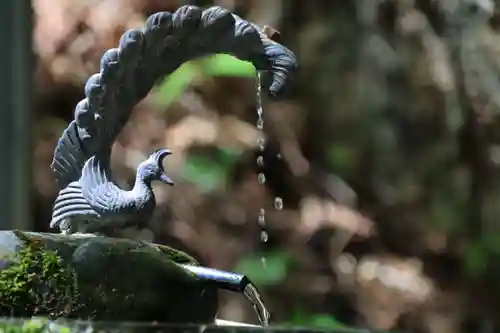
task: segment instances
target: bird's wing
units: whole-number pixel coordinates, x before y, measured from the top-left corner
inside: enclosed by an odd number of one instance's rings
[[[109,155],[104,156],[102,157],[94,156],[89,159],[84,166],[82,171],[82,175],[79,181],[82,189],[82,195],[89,204],[98,214],[102,216],[110,214],[114,214],[122,212],[128,204],[129,200],[126,200],[125,191],[122,190],[111,180],[109,162]]]
[[[59,140],[55,150],[53,160],[51,164],[51,167],[55,173],[56,179],[61,188],[65,188],[70,183],[77,180],[81,174],[81,170],[85,162],[89,157],[87,152],[83,149],[85,148],[77,125],[75,121],[72,121],[64,132]]]
[[[55,201],[53,209],[52,219],[50,225],[51,228],[59,227],[62,229],[68,229],[62,225],[68,222],[71,217],[80,216],[87,216],[90,218],[99,218],[99,214],[93,209],[83,195],[81,185],[77,182],[72,182],[65,188],[60,191],[58,196]]]

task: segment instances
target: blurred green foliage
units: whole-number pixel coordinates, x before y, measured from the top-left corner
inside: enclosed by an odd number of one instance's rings
[[[355,147],[342,144],[338,143],[332,143],[326,153],[326,157],[328,165],[331,170],[335,170],[337,175],[347,177],[351,173],[356,165],[357,161],[357,152]]]
[[[255,68],[251,63],[240,60],[232,56],[224,54],[215,54],[199,59],[190,61],[185,63],[172,74],[166,77],[157,90],[155,95],[157,103],[161,105],[168,106],[182,94],[194,80],[207,76],[220,76],[243,77],[255,77],[256,73]]]
[[[205,152],[191,153],[187,156],[186,165],[183,171],[183,177],[187,180],[197,185],[202,192],[207,193],[214,191],[227,182],[228,175],[236,163],[240,154],[235,151],[227,149],[217,149],[216,151],[211,153]]]
[[[239,261],[234,270],[239,273],[244,274],[250,278],[256,285],[265,286],[270,286],[278,284],[283,281],[286,277],[289,269],[293,263],[293,259],[289,253],[282,251],[275,251],[271,252],[250,254]]]
[[[207,76],[224,76],[247,77],[255,77],[256,73],[255,68],[250,62],[246,62],[226,54],[216,54],[199,59],[190,61],[185,63],[171,75],[165,78],[156,91],[154,95],[158,104],[164,106],[168,106],[180,96],[189,86],[195,80]],[[214,155],[199,153],[195,153],[189,154],[184,172],[184,178],[198,185],[203,192],[209,192],[213,191],[226,182],[227,176],[237,160],[239,153],[228,149],[218,149]]]
[[[0,323],[0,333],[67,333],[76,332],[73,330],[69,327],[62,325],[56,324],[51,322],[47,319],[41,318],[36,318],[29,320],[24,320],[20,321],[18,320],[11,322],[8,321]]]
[[[478,278],[486,274],[489,267],[495,266],[500,254],[500,234],[496,232],[486,234],[480,239],[470,243],[466,248],[464,255],[464,263],[465,269],[468,275],[473,278]]]
[[[284,251],[271,251],[269,252],[249,254],[238,262],[233,271],[246,275],[257,285],[271,287],[279,284],[284,281],[295,262],[291,254]],[[308,312],[300,305],[296,305],[294,311],[289,315],[289,319],[279,324],[288,327],[306,327],[314,329],[329,330],[341,330],[346,333],[360,331],[349,327],[338,320],[334,316],[327,314],[312,314]]]
[[[294,312],[289,320],[283,323],[284,326],[303,327],[307,327],[315,329],[329,330],[341,330],[346,333],[351,332],[358,332],[359,330],[351,328],[335,318],[334,316],[327,314],[315,313],[317,314],[312,314],[308,312],[302,307],[299,305],[297,305]]]
[[[155,93],[156,102],[161,105],[167,106],[177,99],[189,86],[195,80],[207,76],[224,76],[247,77],[255,77],[256,73],[255,68],[251,63],[240,60],[232,56],[225,54],[215,54],[199,59],[190,61],[185,63],[171,75],[165,78]],[[184,178],[196,184],[204,192],[212,192],[226,182],[227,176],[237,160],[239,153],[228,149],[218,149],[215,154],[195,153],[189,154],[184,172]]]

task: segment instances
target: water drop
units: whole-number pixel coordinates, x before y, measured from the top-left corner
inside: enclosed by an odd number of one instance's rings
[[[265,173],[259,173],[258,176],[258,180],[259,184],[263,185],[264,183],[265,185],[266,179],[266,178],[264,174]]]
[[[259,116],[262,115],[263,111],[262,94],[262,78],[260,70],[259,72],[257,72],[256,82],[256,86],[257,100],[256,99],[257,107],[257,112]]]
[[[264,137],[261,137],[257,139],[257,143],[261,151],[263,151],[264,150],[266,141]]]
[[[260,131],[261,136],[258,140],[258,145],[260,150],[263,151],[265,147],[265,139],[262,131],[264,127],[263,109],[262,92],[261,78],[261,74],[259,71],[257,74],[256,84],[257,98],[256,102],[257,106],[257,115],[258,117],[256,126]]]
[[[278,210],[282,210],[283,208],[283,199],[280,197],[276,197],[274,200],[274,207]]]
[[[257,121],[257,124],[256,125],[259,130],[262,130],[264,126],[264,119],[260,117],[259,117]]]
[[[264,127],[263,107],[262,96],[261,73],[257,72],[256,86],[257,96],[256,105],[257,103],[257,119],[256,126],[260,133],[257,142],[258,147],[261,152],[265,151],[266,140],[263,129]],[[266,221],[264,208],[261,208],[259,212],[258,219],[258,224],[261,228],[260,237],[260,241],[263,243],[267,243],[269,238],[267,231],[265,231]],[[265,173],[261,172],[258,175],[258,181],[260,185],[264,185],[266,181]],[[260,169],[264,167],[264,156],[257,156],[257,165]],[[265,270],[266,268],[266,262],[264,257],[262,257],[262,264]],[[269,320],[264,320],[264,326],[267,326],[267,321]]]
[[[265,211],[262,207],[261,209],[258,217],[258,223],[260,227],[265,227],[266,222],[265,219]]]
[[[261,231],[260,236],[260,238],[261,242],[266,243],[268,242],[269,236],[267,232],[265,231]]]
[[[262,256],[261,261],[263,268],[267,270],[267,260],[264,256],[263,258]]]
[[[263,166],[264,168],[264,157],[262,156],[258,156],[257,159],[257,166],[262,168]]]

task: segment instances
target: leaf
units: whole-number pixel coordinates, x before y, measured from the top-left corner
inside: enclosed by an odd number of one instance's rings
[[[456,201],[455,201],[444,193],[437,193],[434,194],[430,203],[429,217],[432,222],[432,226],[436,228],[441,231],[452,233],[458,231],[460,227],[461,216],[463,216],[462,207],[456,204]]]
[[[500,233],[499,233],[495,231],[490,231],[492,232],[485,233],[482,238],[481,242],[487,246],[488,250],[495,254],[500,254]]]
[[[288,268],[291,263],[291,257],[288,253],[280,251],[260,255],[259,254],[251,255],[241,260],[236,266],[234,270],[249,277],[256,285],[274,285],[284,280],[287,274]],[[265,267],[263,261],[263,257],[265,260]]]
[[[333,144],[328,148],[327,155],[327,161],[329,165],[332,170],[338,173],[347,173],[355,167],[356,157],[356,151],[351,147],[347,145],[341,144]]]
[[[201,156],[189,156],[186,166],[184,170],[184,178],[194,183],[201,188],[203,192],[210,192],[216,189],[220,184],[224,182],[226,173],[224,169],[220,166],[213,162],[210,158]]]
[[[48,320],[44,318],[34,318],[31,320],[29,320],[24,323],[22,327],[22,331],[31,332],[38,332],[43,331],[43,328],[47,326],[48,322]]]
[[[327,329],[346,329],[349,327],[337,320],[332,316],[325,314],[316,314],[311,317],[310,321],[310,325],[313,327]]]
[[[243,61],[226,54],[216,54],[200,59],[188,61],[181,66],[173,73],[165,78],[154,95],[157,103],[163,106],[168,106],[183,94],[194,80],[204,76],[220,76],[243,77],[255,77],[256,73],[255,67],[249,62]]]
[[[488,254],[480,240],[479,242],[471,244],[467,249],[464,257],[466,270],[472,277],[477,277],[481,275],[485,270],[487,266],[488,260]]]
[[[243,77],[252,77],[252,78],[256,76],[256,70],[252,63],[240,60],[230,55],[224,54],[218,54],[216,55],[210,56],[205,59],[206,73],[212,76],[220,76]]]
[[[212,192],[222,185],[227,181],[227,176],[236,163],[239,153],[231,150],[219,149],[212,155],[199,153],[195,154],[189,154],[187,158],[186,165],[183,171],[183,177],[189,181],[194,183],[204,192]]]
[[[179,97],[180,97],[192,82],[194,80],[203,74],[202,68],[199,63],[199,60],[186,62],[173,73],[165,78],[157,91],[154,95],[158,104],[165,106],[169,105]]]
[[[294,310],[291,322],[292,325],[307,325],[309,317],[307,313],[299,303],[298,305],[296,305]]]
[[[291,327],[298,327],[296,326],[313,328],[331,331],[336,330],[341,330],[346,333],[349,332],[356,332],[358,331],[346,325],[337,319],[333,316],[328,314],[311,314],[307,312],[301,304],[297,304],[294,309],[291,319],[286,321],[284,325]]]

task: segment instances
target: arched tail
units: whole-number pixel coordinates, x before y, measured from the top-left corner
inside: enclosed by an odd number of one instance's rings
[[[88,154],[85,150],[78,127],[75,121],[72,121],[64,132],[59,140],[54,153],[54,158],[51,165],[59,185],[63,188],[73,181],[78,179],[80,177],[83,166],[88,158]]]
[[[117,136],[128,121],[132,108],[147,95],[153,86],[160,78],[173,72],[186,61],[208,54],[225,53],[253,63],[257,70],[270,72],[269,96],[274,99],[282,96],[297,66],[295,55],[290,50],[266,37],[258,27],[242,19],[222,7],[213,7],[203,10],[195,6],[186,5],[180,8],[174,13],[162,12],[151,15],[143,29],[131,29],[122,36],[118,48],[109,50],[101,57],[100,72],[91,76],[85,85],[85,99],[78,103],[75,112],[75,119],[64,132],[55,151],[52,166],[58,182],[62,188],[79,179],[85,161],[99,152],[108,154]]]

